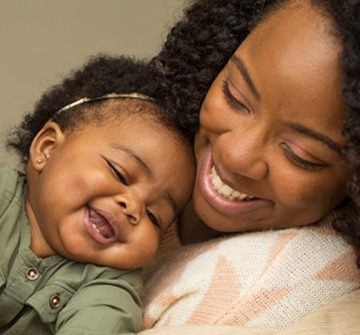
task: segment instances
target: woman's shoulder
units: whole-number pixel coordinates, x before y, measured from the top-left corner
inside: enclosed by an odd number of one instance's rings
[[[280,329],[276,329],[265,327],[261,328],[247,327],[236,325],[198,325],[168,326],[151,329],[140,332],[139,335],[180,335],[184,334],[191,335],[204,334],[243,335],[336,335],[358,335],[360,327],[360,290],[356,290],[325,305],[301,319],[291,326]]]
[[[161,324],[184,323],[202,323],[235,324],[254,326],[283,327],[293,322],[327,302],[359,287],[359,271],[356,266],[354,250],[331,228],[330,217],[315,225],[306,227],[238,234],[212,240],[207,242],[184,246],[171,253],[158,264],[158,269],[145,284],[145,327],[150,327],[157,323]],[[171,301],[167,307],[164,301]],[[286,319],[280,315],[287,315]]]

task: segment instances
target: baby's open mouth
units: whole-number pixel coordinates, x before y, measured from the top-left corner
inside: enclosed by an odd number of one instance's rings
[[[115,233],[112,227],[106,218],[95,211],[89,208],[89,217],[91,225],[93,226],[95,230],[105,238],[111,238],[115,237]]]

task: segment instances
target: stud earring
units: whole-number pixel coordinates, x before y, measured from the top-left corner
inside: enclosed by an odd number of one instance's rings
[[[43,162],[43,160],[41,159],[37,159],[37,163],[39,164]]]

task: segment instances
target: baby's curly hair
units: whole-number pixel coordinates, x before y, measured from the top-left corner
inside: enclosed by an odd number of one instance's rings
[[[194,127],[199,126],[196,122],[202,102],[212,82],[228,61],[238,47],[257,23],[274,9],[287,4],[290,0],[191,0],[184,12],[184,16],[171,30],[160,53],[152,61],[159,67],[163,67],[166,78],[172,90],[172,95],[177,95],[177,105],[186,107],[186,115],[194,120]],[[348,195],[351,200],[350,205],[356,213],[355,218],[360,217],[360,92],[360,0],[307,0],[333,22],[339,38],[343,45],[341,64],[345,77],[343,88],[343,99],[349,109],[349,113],[343,125],[343,134],[348,137],[349,143],[343,150],[342,154],[345,162],[354,168],[355,172],[347,186]],[[358,266],[360,266],[360,219],[352,220],[345,218],[334,222],[334,227],[344,235],[347,239],[358,251]]]
[[[183,116],[177,117],[181,110],[176,109],[169,93],[169,89],[166,85],[162,72],[147,60],[126,56],[113,56],[105,54],[99,54],[89,58],[85,64],[73,71],[58,84],[51,87],[44,93],[36,104],[33,112],[26,114],[21,124],[15,130],[10,133],[6,146],[19,154],[22,163],[26,164],[28,160],[29,149],[33,139],[46,122],[51,120],[59,124],[63,131],[68,130],[73,130],[89,122],[99,122],[104,120],[109,109],[101,106],[110,106],[108,99],[81,104],[60,113],[56,113],[62,108],[82,98],[94,98],[113,93],[131,93],[136,92],[151,97],[155,103],[144,100],[133,99],[127,102],[132,110],[139,112],[148,111],[165,126],[175,131],[189,144],[193,143],[194,131],[193,120]],[[89,109],[97,111],[89,114]]]

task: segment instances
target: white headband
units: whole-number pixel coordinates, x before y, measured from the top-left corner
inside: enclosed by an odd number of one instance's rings
[[[64,111],[65,111],[81,104],[89,102],[94,101],[105,99],[118,98],[126,98],[143,100],[153,102],[155,102],[155,99],[146,95],[139,93],[134,92],[130,93],[124,93],[120,94],[114,93],[107,94],[99,97],[91,98],[84,97],[72,103],[71,103],[60,109],[54,114],[54,116],[58,115]]]

